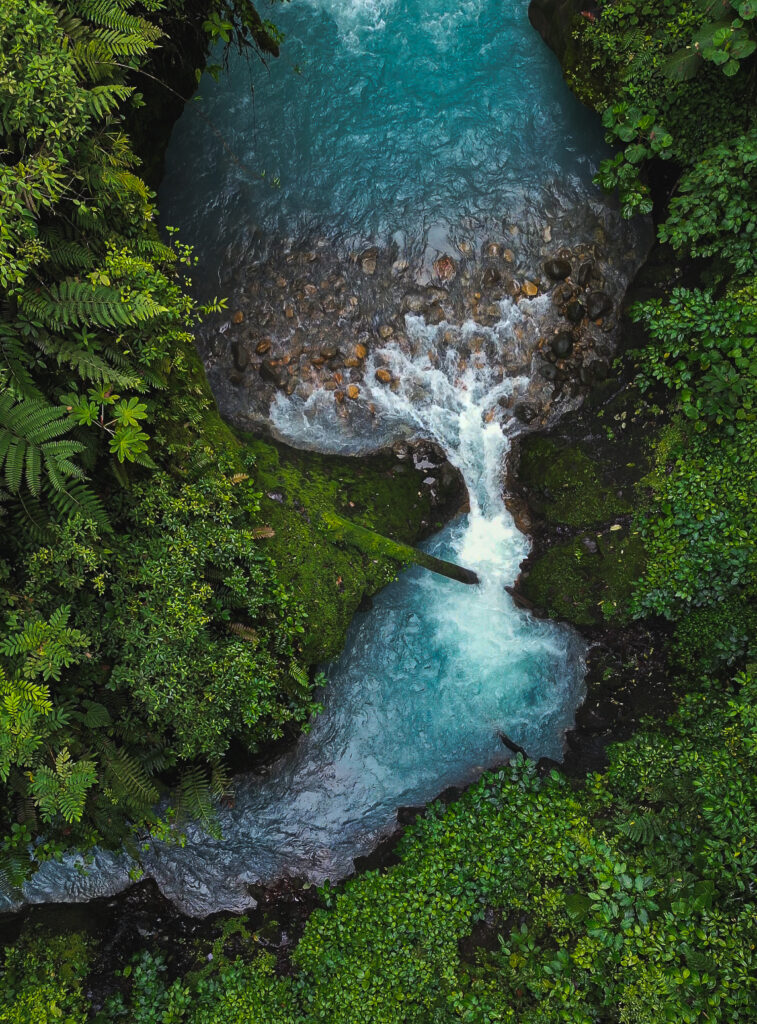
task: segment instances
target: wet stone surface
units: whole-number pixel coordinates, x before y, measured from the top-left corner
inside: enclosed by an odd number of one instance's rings
[[[241,428],[270,430],[270,406],[277,399],[306,403],[315,392],[330,392],[336,413],[364,435],[376,434],[376,448],[388,441],[381,433],[381,414],[372,398],[375,389],[398,387],[386,353],[398,349],[415,360],[426,355],[431,366],[455,352],[461,381],[467,369],[488,367],[492,382],[518,376],[524,379],[507,399],[498,401],[487,415],[504,423],[513,418],[534,429],[548,425],[566,410],[577,407],[594,384],[608,377],[617,343],[618,311],[626,285],[639,260],[639,243],[630,233],[613,231],[614,224],[606,213],[584,218],[578,244],[557,244],[567,230],[524,231],[504,224],[500,238],[458,243],[454,251],[412,264],[395,247],[368,246],[348,252],[324,238],[267,246],[267,258],[242,261],[227,287],[229,312],[206,325],[197,343],[223,415]]]

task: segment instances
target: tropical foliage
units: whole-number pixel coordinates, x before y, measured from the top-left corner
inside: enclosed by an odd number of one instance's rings
[[[365,873],[336,890],[326,885],[288,964],[260,950],[266,936],[228,927],[179,971],[170,950],[144,950],[119,970],[96,1021],[177,1024],[368,1024],[559,1024],[752,1023],[757,1003],[757,710],[757,450],[755,422],[755,19],[750,0],[714,7],[709,0],[624,0],[578,22],[572,81],[603,114],[609,138],[623,149],[600,169],[599,183],[619,190],[627,214],[653,208],[648,169],[673,169],[658,212],[659,239],[691,271],[687,288],[665,288],[632,312],[647,334],[628,364],[648,402],[653,469],[644,482],[645,504],[635,515],[649,557],[628,611],[670,620],[670,675],[678,707],[611,749],[607,770],[574,782],[522,760],[485,777],[448,808],[435,804],[405,835],[394,867]],[[116,108],[131,85],[122,67],[139,61],[157,37],[129,4],[22,7],[12,0],[4,8],[0,98],[8,156],[2,167],[5,308],[1,460],[9,554],[1,562],[0,770],[11,827],[2,841],[6,863],[22,872],[33,832],[88,842],[145,819],[164,780],[177,779],[188,804],[210,814],[209,794],[224,787],[222,757],[231,734],[250,745],[305,715],[311,703],[298,649],[303,620],[264,556],[253,465],[210,411],[186,339],[199,312],[175,270],[191,260],[180,247],[160,247],[152,228],[150,200],[133,181],[128,144],[119,134]],[[0,988],[0,1022],[86,1021],[86,981],[95,943],[29,932],[7,953]],[[98,62],[110,43],[121,48],[110,78]],[[219,7],[208,31],[232,38]],[[111,223],[105,194],[124,206]],[[91,48],[76,42],[86,24],[94,33]],[[41,841],[37,857],[56,851],[55,843]]]
[[[124,128],[124,114],[139,101],[134,76],[161,40],[160,21],[169,14],[161,0],[71,0],[63,5],[9,0],[0,9],[0,390],[0,514],[4,539],[0,571],[0,800],[9,829],[3,840],[4,886],[18,882],[29,868],[28,842],[44,832],[34,852],[39,860],[68,843],[117,842],[153,817],[159,795],[170,783],[181,811],[211,819],[211,796],[222,793],[229,778],[221,760],[233,741],[253,750],[311,712],[310,680],[299,649],[303,620],[263,551],[270,529],[261,521],[252,461],[218,418],[192,348],[192,329],[206,310],[190,297],[192,256],[185,246],[161,242],[156,229],[153,196],[138,175],[138,162]],[[256,15],[248,3],[234,21],[234,40],[246,39]],[[231,6],[210,4],[207,17],[231,17]]]

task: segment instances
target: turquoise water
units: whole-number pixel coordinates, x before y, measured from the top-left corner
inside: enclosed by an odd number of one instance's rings
[[[440,250],[461,233],[539,215],[552,194],[560,201],[591,190],[590,179],[603,145],[599,123],[566,89],[556,60],[529,25],[525,0],[294,0],[264,10],[286,34],[281,57],[267,65],[232,57],[230,72],[217,83],[205,76],[198,101],[190,104],[174,131],[160,200],[165,222],[181,227],[185,240],[197,244],[207,268],[234,258],[247,246],[257,249],[271,236],[337,235],[345,239],[392,238],[411,249],[427,245]]]
[[[327,390],[277,395],[268,419],[278,435],[303,448],[359,453],[397,438],[431,438],[464,475],[471,508],[428,543],[430,550],[475,569],[482,583],[470,588],[413,568],[375,598],[372,608],[354,617],[343,654],[326,668],[323,710],[308,733],[265,772],[236,779],[234,807],[219,808],[222,842],[191,826],[184,847],[154,841],[140,858],[142,870],[189,914],[241,909],[255,903],[248,885],[294,875],[317,881],[341,878],[394,827],[398,807],[426,803],[448,785],[465,783],[508,756],[497,735],[503,731],[533,754],[558,757],[583,691],[583,643],[573,631],[517,610],[506,592],[530,546],[515,526],[504,500],[503,467],[513,436],[524,427],[511,417],[509,399],[524,394],[552,409],[554,397],[545,378],[536,390],[533,354],[557,315],[549,295],[521,304],[497,294],[493,323],[433,323],[388,307],[397,296],[387,291],[373,328],[391,318],[403,343],[374,334],[350,417]],[[566,234],[571,245],[600,243],[603,275],[617,298],[633,263],[633,239],[623,237],[591,183],[592,172],[604,152],[600,127],[564,87],[557,62],[528,25],[525,0],[294,0],[271,14],[287,35],[281,58],[266,67],[237,58],[216,84],[207,77],[173,132],[161,196],[162,213],[201,254],[201,284],[231,284],[238,302],[251,295],[263,260],[286,269],[289,255],[320,237],[332,277],[355,244],[394,242],[408,261],[407,277],[441,250],[465,252],[459,276],[478,274],[483,241],[494,238],[518,249],[518,259],[535,268]],[[126,889],[135,866],[128,856],[99,851],[87,876],[72,857],[45,865],[24,892],[30,902],[86,899]],[[246,309],[245,326],[286,300],[282,292]],[[229,324],[215,326],[214,351],[229,349]],[[236,395],[236,408],[260,382],[256,372]],[[391,369],[393,388],[376,383],[378,365]],[[349,335],[352,321],[336,311],[333,323]]]

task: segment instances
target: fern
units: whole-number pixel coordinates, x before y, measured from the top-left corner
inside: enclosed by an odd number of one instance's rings
[[[90,248],[81,242],[65,237],[58,228],[46,228],[39,233],[49,255],[48,262],[54,267],[68,271],[85,272],[93,269],[95,262],[94,256]]]
[[[258,640],[258,632],[254,629],[238,622],[233,622],[228,625],[230,632],[242,639],[251,643],[257,644]]]
[[[46,289],[28,289],[19,297],[20,306],[29,317],[55,330],[63,329],[73,326],[97,326],[105,328],[128,327],[157,317],[167,311],[146,294],[136,293],[126,302],[117,288],[67,279]]]
[[[97,741],[96,748],[101,757],[106,781],[117,802],[123,804],[137,815],[143,817],[147,815],[159,798],[159,794],[143,765],[130,752],[118,747],[110,740],[104,738]]]
[[[70,823],[81,819],[88,792],[96,780],[95,763],[84,759],[74,762],[67,748],[63,747],[56,756],[54,767],[42,766],[30,775],[30,791],[35,804],[39,810],[43,821],[50,823],[60,814],[66,822]]]
[[[4,366],[0,383],[0,393],[6,389],[17,398],[33,398],[42,399],[42,393],[36,385],[29,369],[31,359],[25,340],[14,326],[0,323],[0,357]]]
[[[87,91],[87,96],[90,111],[98,120],[110,115],[118,108],[119,104],[125,101],[134,91],[133,87],[115,84],[97,85]]]
[[[28,490],[37,497],[41,492],[43,464],[50,482],[56,491],[65,491],[65,478],[75,477],[84,478],[84,473],[71,459],[84,450],[84,445],[74,440],[58,440],[73,428],[65,408],[51,406],[42,400],[26,399],[16,402],[11,394],[0,395],[0,471],[5,468],[5,482],[10,492],[17,495],[24,479]]]
[[[219,840],[223,837],[213,804],[214,790],[217,786],[218,776],[215,785],[203,767],[195,765],[188,768],[183,773],[175,794],[175,805],[179,820],[196,820],[210,836]]]
[[[50,490],[45,492],[48,502],[56,511],[60,520],[65,520],[76,515],[95,524],[102,533],[112,533],[112,527],[105,509],[100,499],[86,484],[75,482],[70,484],[63,490]]]
[[[41,350],[55,359],[59,365],[66,365],[75,370],[81,379],[104,385],[114,385],[120,388],[127,388],[139,391],[144,391],[143,378],[135,373],[118,368],[95,352],[82,348],[80,342],[42,332],[34,340]]]
[[[640,812],[635,814],[633,818],[619,824],[618,830],[635,844],[642,846],[648,846],[664,834],[657,815],[651,812]]]

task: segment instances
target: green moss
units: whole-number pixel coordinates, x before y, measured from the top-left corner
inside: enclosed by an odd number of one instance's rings
[[[242,456],[250,453],[255,459],[255,484],[261,495],[259,522],[274,529],[274,536],[265,543],[265,550],[275,564],[279,580],[292,592],[306,612],[306,630],[302,654],[309,664],[326,660],[340,652],[348,624],[361,601],[393,580],[410,559],[400,547],[391,554],[387,543],[372,551],[370,544],[357,543],[354,535],[348,539],[327,524],[335,515],[401,544],[413,544],[427,528],[443,524],[434,521],[428,490],[421,486],[425,474],[387,454],[359,458],[330,456],[296,450],[246,434],[235,434],[218,413],[198,355],[190,353],[189,380],[184,379],[181,405],[187,417],[181,421],[166,421],[162,425],[165,442],[184,452],[188,430],[194,431],[215,461],[223,455],[241,472],[248,471]]]
[[[539,558],[523,581],[521,591],[526,598],[550,614],[579,626],[596,626],[607,620],[628,621],[627,609],[635,582],[644,572],[646,553],[640,536],[619,531],[609,531],[592,538],[598,547],[595,553],[588,551],[583,538],[576,538],[550,548]]]
[[[386,455],[357,458],[327,456],[294,450],[254,438],[246,438],[246,446],[256,459],[256,481],[262,490],[261,520],[276,532],[266,546],[276,564],[279,578],[290,587],[306,611],[307,623],[304,650],[306,661],[317,662],[333,656],[341,649],[349,621],[362,600],[393,580],[408,561],[406,550],[398,546],[389,555],[386,544],[362,543],[366,535],[357,531],[346,532],[332,528],[336,517],[403,543],[414,542],[433,517],[428,492],[420,486],[424,475]]]
[[[524,441],[521,454],[519,478],[533,493],[532,501],[548,522],[578,527],[586,527],[607,522],[611,519],[630,514],[633,510],[630,503],[617,488],[613,489],[605,480],[600,465],[576,445],[568,446],[550,438],[533,436]]]

